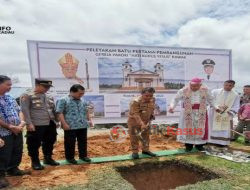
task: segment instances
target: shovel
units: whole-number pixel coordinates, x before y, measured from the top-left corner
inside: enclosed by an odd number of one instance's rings
[[[142,136],[142,133],[145,132],[145,129],[141,130],[142,131],[138,130],[138,132],[136,134],[137,138],[144,144],[146,143]],[[150,124],[150,122],[148,122],[146,126],[149,126]]]
[[[245,131],[243,134],[236,131],[232,129],[231,130],[231,131],[243,137],[245,142],[245,140],[246,140],[250,141],[250,131]]]

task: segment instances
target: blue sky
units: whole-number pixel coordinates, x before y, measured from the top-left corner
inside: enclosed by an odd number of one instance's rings
[[[122,68],[122,64],[124,64],[127,60],[132,66],[132,71],[136,71],[140,69],[146,69],[146,70],[154,72],[154,67],[156,63],[161,63],[164,67],[164,73],[165,79],[184,79],[184,67],[184,63],[180,62],[163,61],[163,59],[137,59],[131,58],[125,59],[127,58],[121,59],[117,58],[113,59],[107,58],[99,58],[98,61],[98,66],[100,82],[101,84],[105,83],[106,84],[121,84],[123,80]],[[118,79],[116,80],[114,82],[114,79]]]
[[[93,95],[89,96],[87,95],[83,97],[84,100],[88,102],[91,101],[94,105],[95,107],[95,111],[98,112],[104,112],[104,96],[98,95]]]
[[[139,59],[117,59],[103,58],[99,58],[98,61],[98,63],[99,77],[104,78],[115,78],[119,79],[123,78],[122,73],[122,64],[124,64],[127,60],[131,64],[134,71],[139,69],[140,68]],[[111,68],[113,69],[110,69]]]
[[[161,111],[166,111],[167,107],[166,109],[167,101],[166,103],[166,98],[156,98],[156,103],[160,108]],[[123,112],[128,110],[129,108],[129,102],[132,100],[128,98],[122,98],[120,104],[121,102],[121,111]]]
[[[156,98],[156,103],[160,108],[161,111],[166,111],[167,108],[166,107],[167,101],[166,103],[166,98]]]
[[[104,43],[146,45],[189,47],[232,49],[233,76],[239,86],[250,83],[249,69],[250,59],[249,48],[250,50],[250,0],[139,0],[125,0],[121,1],[117,0],[76,0],[72,1],[66,0],[43,0],[37,1],[27,0],[23,1],[19,0],[0,0],[0,26],[11,26],[15,33],[14,35],[0,35],[0,74],[6,74],[19,79],[21,85],[30,86],[29,65],[27,55],[26,40],[35,40],[58,41],[92,43]]]

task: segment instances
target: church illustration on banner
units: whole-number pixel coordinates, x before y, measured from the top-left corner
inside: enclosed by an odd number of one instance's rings
[[[156,63],[154,66],[154,71],[152,71],[145,69],[141,69],[134,71],[132,65],[127,61],[123,64],[122,65],[123,81],[122,86],[120,90],[132,90],[141,89],[145,87],[152,87],[156,89],[157,90],[165,90],[164,83],[164,66],[160,63]]]

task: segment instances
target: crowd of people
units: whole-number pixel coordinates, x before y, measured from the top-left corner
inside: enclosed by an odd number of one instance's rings
[[[12,84],[11,79],[7,76],[0,75],[0,189],[9,186],[9,182],[5,178],[6,174],[10,176],[22,176],[32,174],[28,171],[20,170],[19,167],[22,159],[23,145],[23,136],[22,132],[25,125],[27,130],[26,139],[28,154],[31,159],[31,165],[34,170],[43,170],[44,168],[39,159],[39,150],[42,146],[43,157],[44,155],[43,163],[47,165],[56,166],[60,164],[52,158],[53,152],[53,148],[57,138],[57,129],[59,122],[64,130],[65,157],[67,161],[72,164],[77,164],[75,157],[75,145],[77,140],[80,159],[86,162],[92,161],[87,156],[87,128],[93,126],[87,107],[87,103],[80,99],[85,93],[84,87],[78,84],[73,85],[70,89],[69,95],[61,99],[55,105],[53,98],[47,95],[46,94],[52,85],[52,81],[40,79],[35,79],[35,87],[30,93],[25,93],[21,96],[19,101],[20,105],[18,105],[15,99],[11,96],[7,94],[11,89]]]
[[[250,85],[244,85],[243,94],[241,97],[233,89],[236,81],[230,80],[225,81],[222,88],[210,90],[203,84],[201,79],[197,78],[193,78],[188,85],[179,90],[170,104],[168,112],[170,113],[174,113],[176,106],[180,104],[180,117],[177,132],[177,141],[185,144],[186,150],[188,152],[192,150],[194,146],[200,151],[204,150],[203,146],[207,143],[214,144],[220,146],[225,146],[229,145],[231,141],[235,140],[246,126],[246,131],[250,131]],[[142,90],[141,96],[136,98],[131,102],[128,123],[131,144],[132,152],[132,158],[137,159],[139,158],[138,149],[139,138],[137,138],[139,133],[142,138],[142,153],[152,156],[156,156],[155,154],[149,151],[149,129],[148,125],[154,116],[155,99],[153,95],[155,91],[153,88],[146,88]],[[235,130],[239,133],[232,133],[233,129],[233,119],[238,113],[238,124]],[[250,143],[246,139],[246,144]]]
[[[29,171],[20,170],[19,167],[22,159],[23,145],[23,136],[22,132],[25,126],[27,131],[26,138],[28,153],[31,159],[31,165],[34,170],[43,170],[44,168],[39,159],[39,150],[41,146],[44,158],[43,164],[55,166],[60,164],[52,158],[53,152],[53,148],[57,138],[57,129],[60,125],[64,132],[65,159],[72,164],[77,164],[75,157],[75,146],[77,141],[79,156],[80,159],[86,162],[91,162],[87,155],[87,127],[93,127],[93,123],[88,109],[88,105],[82,98],[85,92],[84,87],[79,84],[73,85],[69,91],[69,95],[60,99],[55,103],[52,97],[46,94],[52,85],[52,81],[39,78],[35,80],[35,87],[31,92],[23,94],[20,98],[19,106],[13,97],[7,94],[11,89],[12,82],[8,76],[0,75],[0,189],[9,186],[9,183],[5,177],[6,175],[13,176],[31,175]],[[174,113],[177,105],[180,105],[180,117],[177,136],[177,141],[184,143],[187,152],[191,151],[194,146],[200,151],[204,149],[203,144],[210,143],[226,146],[233,140],[238,137],[238,134],[231,135],[233,127],[233,118],[238,114],[239,121],[236,130],[237,132],[242,133],[245,126],[247,131],[250,131],[250,85],[244,86],[244,91],[241,97],[233,90],[236,81],[230,80],[225,81],[222,88],[210,90],[203,84],[201,79],[197,78],[193,78],[188,85],[179,90],[169,106],[169,114]],[[141,90],[141,95],[131,100],[127,124],[129,132],[133,160],[139,158],[139,142],[142,142],[142,153],[153,157],[157,155],[149,150],[150,122],[154,119],[155,99],[154,97],[155,89],[150,86]]]

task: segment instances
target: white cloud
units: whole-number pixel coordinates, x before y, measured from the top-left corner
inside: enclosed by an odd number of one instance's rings
[[[29,67],[27,55],[26,40],[66,41],[77,42],[110,43],[129,44],[173,45],[183,46],[221,48],[226,48],[233,49],[233,58],[235,79],[240,80],[239,74],[243,74],[250,59],[247,49],[249,47],[249,15],[248,11],[250,6],[248,0],[238,0],[240,1],[227,0],[223,1],[219,0],[129,0],[118,1],[120,0],[76,0],[72,1],[64,0],[45,0],[37,1],[27,0],[23,1],[19,0],[1,0],[0,7],[0,25],[10,25],[15,31],[15,35],[0,35],[0,59],[1,73],[15,73],[15,75],[19,75],[23,83],[30,85],[29,78]],[[245,82],[249,81],[248,77]]]
[[[237,17],[221,19],[211,18],[204,17],[189,21],[186,24],[179,28],[177,35],[171,38],[167,43],[174,44],[178,44],[182,46],[191,47],[217,48],[228,49],[232,49],[233,78],[238,81],[240,86],[250,82],[249,71],[250,53],[249,55],[250,41],[250,34],[246,31],[250,31],[250,26],[249,22],[250,18],[250,14],[242,17]]]

